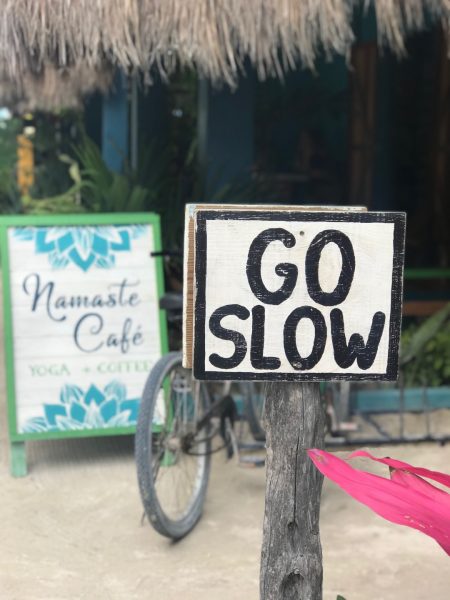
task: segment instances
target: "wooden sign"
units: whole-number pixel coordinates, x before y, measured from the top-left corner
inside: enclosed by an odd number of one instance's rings
[[[401,213],[381,213],[356,211],[337,212],[265,209],[229,210],[225,206],[218,210],[196,210],[195,215],[195,237],[193,357],[194,376],[199,379],[290,380],[318,381],[338,379],[361,380],[396,380],[398,371],[398,351],[400,330],[405,227],[405,215]]]
[[[114,215],[42,217],[7,217],[0,219],[9,418],[10,438],[13,444],[24,440],[129,433],[134,431],[140,398],[148,373],[167,346],[164,320],[159,309],[159,299],[163,288],[162,265],[149,254],[160,247],[159,218],[155,215]]]

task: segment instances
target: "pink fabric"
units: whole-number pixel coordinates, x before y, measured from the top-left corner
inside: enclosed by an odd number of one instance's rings
[[[390,479],[355,469],[344,460],[323,450],[311,449],[308,454],[321,473],[336,483],[351,496],[391,522],[412,527],[433,538],[438,542],[448,555],[450,555],[450,494],[435,487],[421,478],[419,475],[432,479],[450,487],[450,477],[445,474],[411,466],[404,462],[388,458],[378,459],[364,451],[355,451],[348,458],[366,457],[388,465],[392,470]]]

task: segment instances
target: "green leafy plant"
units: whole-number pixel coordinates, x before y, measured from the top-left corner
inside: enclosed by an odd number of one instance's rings
[[[60,163],[65,163],[69,165],[68,174],[73,183],[73,185],[63,193],[41,198],[36,198],[31,195],[21,197],[21,213],[37,215],[54,214],[67,214],[86,213],[86,208],[82,203],[82,199],[81,192],[85,184],[82,180],[80,172],[78,167],[78,163],[67,155],[63,154],[59,156]]]
[[[148,210],[151,204],[149,190],[140,185],[133,180],[133,173],[122,174],[111,171],[103,160],[100,150],[92,140],[85,136],[83,142],[75,148],[75,154],[80,166],[79,170],[83,203],[86,208],[93,212],[136,212]]]
[[[401,353],[400,362],[406,387],[421,386],[438,386],[450,384],[450,302],[443,309],[418,324],[412,324],[403,333],[401,343]]]
[[[19,119],[12,118],[0,121],[0,214],[16,213],[19,209],[20,203],[19,199],[20,195],[16,182],[17,144],[16,138],[21,129],[21,123]]]
[[[37,199],[30,196],[24,196],[21,200],[21,211],[25,214],[37,215],[56,214],[67,214],[86,213],[86,208],[80,204],[80,185],[74,185],[64,193],[46,198],[41,198]]]
[[[32,126],[34,132],[30,138],[33,144],[34,164],[34,183],[30,190],[30,195],[34,198],[49,198],[58,196],[70,188],[72,184],[71,174],[61,156],[69,155],[74,144],[78,144],[83,135],[82,113],[68,110],[62,110],[48,113],[37,112],[32,115],[32,120],[25,120],[24,125]]]
[[[268,187],[253,179],[231,181],[222,186],[210,184],[216,191],[204,199],[204,182],[197,158],[197,141],[195,136],[188,143],[178,144],[168,139],[163,147],[157,140],[146,140],[138,153],[139,161],[135,171],[125,162],[123,173],[116,173],[109,169],[99,147],[85,133],[71,150],[61,152],[57,155],[58,171],[64,171],[67,184],[59,186],[60,193],[53,194],[53,187],[43,194],[34,186],[29,196],[22,198],[20,211],[29,214],[73,213],[86,212],[156,212],[161,216],[164,247],[173,250],[182,248],[185,204],[204,201],[222,203],[232,200],[237,203],[272,200]],[[220,173],[214,173],[221,180]]]

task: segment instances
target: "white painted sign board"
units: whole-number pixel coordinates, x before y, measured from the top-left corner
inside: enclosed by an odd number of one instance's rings
[[[402,295],[405,225],[405,213],[353,212],[313,212],[245,210],[234,211],[224,210],[198,210],[195,216],[194,333],[193,364],[195,377],[199,379],[296,380],[393,380],[397,378]]]
[[[165,332],[159,306],[163,273],[158,271],[160,266],[150,254],[159,247],[159,220],[153,215],[131,216],[111,216],[108,224],[97,223],[94,217],[80,217],[78,226],[56,224],[46,225],[35,219],[33,225],[23,224],[17,219],[3,230],[4,257],[8,323],[12,343],[9,349],[10,431],[12,440],[46,437],[110,434],[132,431],[136,423],[139,402],[148,373],[165,349]],[[105,223],[107,216],[97,218]]]

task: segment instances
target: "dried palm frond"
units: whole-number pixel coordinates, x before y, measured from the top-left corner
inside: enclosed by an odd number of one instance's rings
[[[405,38],[409,32],[418,31],[425,27],[431,20],[440,20],[445,28],[450,21],[450,0],[375,0],[373,3],[376,11],[378,35],[379,43],[390,47],[399,54],[405,53]],[[366,5],[371,4],[373,0],[366,0]]]
[[[0,0],[0,73],[4,72],[7,79],[25,85],[26,73],[31,71],[37,97],[46,79],[55,81],[62,67],[72,69],[81,64],[93,74],[101,72],[106,61],[127,71],[139,69],[148,75],[151,66],[166,78],[178,65],[194,67],[200,75],[218,83],[234,84],[239,72],[248,60],[254,65],[260,78],[279,75],[298,64],[312,66],[318,54],[347,54],[353,41],[352,20],[355,7],[374,4],[380,43],[388,45],[398,53],[404,52],[406,33],[425,27],[428,17],[450,23],[450,0]]]
[[[14,80],[28,69],[38,73],[48,62],[59,68],[81,63],[96,69],[106,60],[126,70],[140,69],[147,73],[151,67],[156,67],[164,77],[178,65],[195,67],[199,74],[215,82],[227,82],[232,85],[245,62],[250,60],[261,78],[280,74],[299,63],[310,66],[320,52],[347,54],[353,40],[352,21],[354,7],[375,3],[380,41],[401,53],[404,49],[404,38],[407,32],[425,26],[427,16],[450,22],[450,0],[0,0],[0,67]]]
[[[50,111],[61,109],[77,109],[82,106],[84,96],[95,91],[106,93],[110,87],[113,79],[113,71],[110,66],[104,65],[100,68],[89,67],[84,64],[74,65],[69,68],[58,68],[48,63],[37,73],[30,70],[23,72],[13,80],[5,74],[0,75],[0,105],[9,107],[12,111],[17,113],[32,112],[37,110]]]

